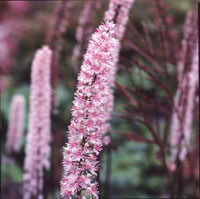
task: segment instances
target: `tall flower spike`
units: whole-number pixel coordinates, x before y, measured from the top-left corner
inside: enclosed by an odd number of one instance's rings
[[[23,136],[24,118],[25,101],[24,96],[20,95],[14,95],[14,96],[11,103],[10,113],[10,117],[8,130],[7,135],[6,149],[8,153],[14,152],[18,152],[20,149],[21,143]]]
[[[50,66],[52,57],[52,53],[50,49],[46,46],[36,52],[33,62],[32,66],[31,77],[31,89],[30,104],[29,127],[28,131],[27,140],[25,161],[24,170],[25,168],[24,181],[24,199],[42,198],[41,194],[43,187],[43,169],[49,169],[50,143],[50,120],[51,98],[50,75]]]
[[[61,196],[67,199],[71,199],[75,197],[81,199],[89,198],[98,199],[98,191],[97,187],[98,183],[95,181],[98,169],[98,162],[97,158],[102,148],[102,135],[105,130],[106,117],[104,116],[107,114],[106,105],[107,104],[110,90],[110,77],[112,73],[115,56],[118,51],[118,40],[114,39],[115,31],[115,25],[111,22],[106,22],[105,24],[101,25],[91,37],[87,51],[84,57],[84,59],[78,79],[78,83],[77,90],[75,94],[75,99],[73,103],[71,123],[69,127],[69,134],[67,147],[64,148],[64,158],[63,162],[64,172],[61,182]],[[81,191],[85,190],[85,193]]]
[[[117,37],[120,41],[123,38],[127,22],[128,22],[128,17],[130,9],[135,0],[110,0],[109,5],[109,7],[105,14],[104,19],[105,20],[114,21],[114,23],[116,24],[118,35],[117,33]]]
[[[192,131],[193,114],[194,106],[194,102],[196,98],[196,94],[195,94],[198,83],[198,78],[199,80],[198,73],[198,46],[196,42],[196,47],[195,54],[193,58],[193,62],[191,68],[191,69],[187,74],[183,76],[184,78],[181,85],[180,85],[178,89],[177,94],[175,101],[175,109],[176,109],[173,115],[171,132],[172,132],[170,141],[172,148],[171,153],[171,157],[173,163],[177,158],[181,161],[183,161],[184,160],[187,153],[187,149],[189,145],[191,131]]]

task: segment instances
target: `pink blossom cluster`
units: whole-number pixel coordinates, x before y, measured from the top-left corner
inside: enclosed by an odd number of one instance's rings
[[[104,19],[105,20],[112,21],[116,24],[118,35],[117,33],[117,37],[120,41],[122,39],[125,31],[126,25],[128,21],[128,18],[129,12],[135,0],[110,0],[109,6],[108,9],[105,14]]]
[[[198,77],[197,72],[198,68],[197,57],[198,53],[197,44],[197,31],[195,27],[197,27],[197,15],[191,9],[186,16],[184,27],[184,35],[182,41],[182,51],[178,67],[178,87],[175,99],[174,109],[175,108],[172,118],[172,122],[170,143],[172,147],[171,158],[173,163],[177,158],[182,161],[184,160],[188,150],[187,148],[189,143],[193,117],[194,101],[196,99],[195,94],[197,83]],[[174,169],[175,169],[175,164],[173,165]],[[196,47],[196,52],[194,51]]]
[[[77,90],[75,94],[75,99],[73,103],[71,123],[69,127],[69,137],[67,146],[64,149],[64,162],[63,160],[64,172],[61,182],[61,194],[63,198],[71,199],[75,197],[81,199],[91,198],[96,199],[98,198],[98,184],[95,179],[98,171],[98,159],[99,154],[102,149],[102,135],[105,131],[106,125],[107,104],[109,100],[110,84],[110,79],[114,66],[114,62],[118,49],[119,44],[117,39],[114,38],[116,32],[115,25],[111,22],[107,22],[99,27],[96,32],[91,37],[86,54],[85,54],[84,59],[78,79],[78,83]]]
[[[52,52],[48,46],[44,46],[36,52],[32,65],[31,76],[31,88],[30,105],[29,126],[27,138],[25,162],[24,169],[25,169],[24,180],[24,199],[37,198],[41,197],[41,194],[43,186],[43,169],[49,169],[50,143],[51,138],[50,131],[50,123],[51,101],[51,97],[50,74],[50,69],[52,56]]]
[[[73,51],[72,58],[73,63],[76,63],[78,59],[81,55],[82,51],[86,48],[86,43],[87,45],[90,36],[93,30],[93,29],[91,25],[93,18],[96,12],[95,12],[99,7],[100,1],[98,0],[94,0],[90,1],[86,1],[84,5],[84,7],[79,18],[79,23],[76,30],[76,36],[77,44],[75,47]],[[92,12],[90,11],[93,10]]]
[[[20,149],[21,144],[23,137],[24,118],[25,104],[25,100],[24,96],[17,94],[19,95],[14,95],[14,96],[11,103],[10,113],[10,117],[7,135],[6,148],[7,152],[9,153],[14,152],[18,152]]]
[[[178,88],[178,89],[175,101],[175,109],[172,120],[171,134],[171,138],[170,143],[172,147],[171,154],[171,158],[173,163],[177,158],[181,161],[182,161],[184,160],[187,153],[190,142],[191,133],[192,129],[193,117],[194,106],[196,98],[196,91],[198,84],[199,79],[198,74],[199,74],[198,63],[198,46],[196,42],[196,46],[195,55],[193,56],[193,60],[191,68],[189,72],[183,76],[183,79]]]

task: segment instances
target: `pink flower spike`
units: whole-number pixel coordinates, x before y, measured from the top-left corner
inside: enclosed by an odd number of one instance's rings
[[[25,100],[24,96],[20,95],[14,95],[14,96],[11,103],[10,116],[9,125],[7,135],[6,149],[8,153],[15,152],[19,152],[23,136],[24,118],[25,104]]]
[[[171,153],[171,158],[172,162],[175,162],[177,158],[181,161],[184,161],[186,155],[188,151],[190,144],[190,137],[192,129],[193,117],[194,106],[196,98],[196,91],[198,84],[199,80],[198,55],[198,43],[196,43],[195,55],[193,57],[193,61],[191,66],[191,70],[186,74],[184,75],[182,80],[179,85],[175,101],[175,109],[172,120],[171,135],[170,143],[172,148]]]
[[[79,199],[86,198],[98,198],[97,182],[95,182],[98,169],[98,156],[102,148],[102,136],[105,129],[104,127],[107,121],[107,106],[108,98],[111,87],[111,77],[113,73],[115,61],[113,62],[118,53],[119,44],[117,39],[115,39],[115,35],[116,31],[115,26],[112,22],[106,22],[105,24],[101,25],[91,37],[87,51],[84,57],[84,59],[78,79],[78,86],[75,95],[72,117],[71,124],[69,128],[69,141],[68,146],[64,148],[64,158],[63,162],[64,172],[61,182],[61,196],[64,198],[71,199],[75,197]],[[86,190],[86,196],[82,194],[82,190]],[[70,173],[72,169],[75,173]],[[82,113],[78,115],[77,111]],[[108,71],[105,73],[101,72],[103,71]],[[73,184],[71,183],[73,178]]]
[[[42,197],[43,181],[43,169],[49,169],[50,143],[51,136],[50,133],[50,122],[51,100],[50,72],[50,67],[52,56],[52,52],[48,46],[44,46],[36,52],[32,65],[31,76],[31,86],[30,107],[29,124],[25,154],[26,154],[24,168],[25,172],[24,177],[24,199],[38,198]]]

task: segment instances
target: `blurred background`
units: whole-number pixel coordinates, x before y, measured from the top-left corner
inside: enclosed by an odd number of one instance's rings
[[[28,126],[29,108],[30,84],[30,71],[34,53],[42,46],[46,43],[48,34],[51,29],[54,19],[55,1],[0,1],[0,44],[1,72],[0,76],[1,102],[0,112],[1,116],[1,199],[15,199],[22,198],[23,167],[24,161],[24,153]],[[127,99],[120,91],[119,86],[115,90],[115,105],[112,117],[111,145],[105,146],[101,155],[100,184],[100,192],[101,198],[167,198],[168,194],[167,189],[168,185],[167,176],[162,164],[159,148],[154,144],[149,144],[144,141],[132,139],[127,133],[136,132],[134,133],[150,139],[152,138],[146,125],[137,122],[136,112],[128,110],[131,109]],[[51,172],[44,174],[48,180],[46,186],[49,191],[49,199],[60,198],[60,191],[59,184],[62,173],[62,148],[67,141],[67,131],[70,123],[72,103],[77,82],[77,67],[80,67],[84,52],[80,58],[75,68],[72,59],[73,50],[77,42],[75,35],[81,11],[86,1],[69,1],[74,5],[68,11],[68,25],[62,36],[62,48],[60,52],[58,66],[59,66],[58,79],[56,86],[56,100],[52,118],[51,129],[53,137],[51,163],[52,165]],[[168,108],[168,100],[161,89],[157,88],[154,82],[149,81],[145,74],[140,78],[141,72],[138,67],[135,67],[136,63],[131,62],[131,57],[135,55],[145,64],[145,59],[140,58],[136,49],[131,47],[130,44],[136,44],[140,41],[135,33],[134,27],[142,38],[146,38],[142,23],[146,24],[155,49],[159,48],[158,43],[157,29],[153,12],[154,4],[149,0],[136,0],[130,12],[130,18],[122,44],[120,55],[119,69],[116,82],[127,87],[132,87],[131,79],[134,81],[135,89],[144,93],[151,93],[150,98],[156,97],[158,92],[163,105]],[[12,97],[16,94],[22,94],[26,100],[26,105],[24,129],[24,135],[22,139],[20,151],[17,153],[7,154],[5,147],[6,141],[6,135],[8,128],[10,104]],[[176,34],[178,48],[180,49],[182,36],[183,37],[183,27],[186,13],[191,9],[197,12],[197,2],[190,0],[165,0],[166,6],[166,12],[164,16],[169,21],[173,18],[170,29],[175,30]],[[187,174],[183,175],[182,198],[197,198],[198,184],[198,179],[197,172],[193,182]],[[108,0],[101,0],[100,6],[93,17],[92,24],[94,30],[100,25],[103,20],[103,16],[108,6]],[[154,122],[155,116],[160,125],[161,133],[164,128],[165,119],[165,114],[161,111],[157,117],[154,110],[150,108],[145,110],[150,122]],[[168,80],[164,84],[170,87],[173,95],[178,85],[173,82],[173,72],[170,72]],[[195,132],[198,125],[197,119],[194,125]],[[166,151],[166,161],[169,157],[169,151]]]

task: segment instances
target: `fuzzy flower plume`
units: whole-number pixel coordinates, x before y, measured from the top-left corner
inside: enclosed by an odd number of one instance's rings
[[[172,133],[170,142],[172,147],[171,154],[171,156],[172,162],[176,161],[177,157],[180,161],[184,160],[187,153],[190,141],[190,137],[192,129],[193,118],[194,104],[196,97],[196,91],[198,84],[199,79],[198,74],[199,71],[198,66],[198,46],[196,42],[196,48],[191,67],[191,70],[185,75],[181,84],[182,85],[179,85],[175,101],[175,111],[173,115],[172,123],[172,127],[171,131]]]
[[[115,25],[111,22],[106,22],[105,24],[101,25],[91,37],[86,54],[85,54],[84,59],[78,79],[78,83],[77,90],[75,94],[75,99],[73,103],[71,123],[69,127],[69,140],[67,145],[64,149],[64,162],[63,160],[64,172],[61,182],[61,194],[63,198],[70,199],[74,198],[83,199],[89,198],[98,199],[98,191],[96,179],[98,168],[98,162],[97,158],[102,148],[102,135],[105,130],[106,119],[107,109],[106,111],[110,89],[110,77],[112,73],[114,61],[118,50],[118,40],[114,38],[116,32]]]
[[[24,199],[41,198],[41,194],[43,186],[43,169],[49,169],[50,143],[50,120],[51,98],[50,75],[50,68],[52,56],[52,51],[46,46],[42,47],[44,48],[38,50],[35,55],[32,65],[31,78],[31,88],[30,105],[29,128],[28,130],[25,161],[24,170],[25,168],[24,183]]]
[[[129,12],[135,0],[110,0],[109,6],[108,9],[105,14],[104,19],[105,20],[112,21],[116,24],[118,35],[117,33],[117,37],[120,41],[123,38],[127,22],[128,22],[128,18]]]
[[[15,95],[12,100],[11,105],[10,113],[10,117],[7,135],[6,149],[8,153],[14,152],[18,152],[20,149],[22,139],[23,135],[24,119],[25,100],[24,96],[20,95]]]

